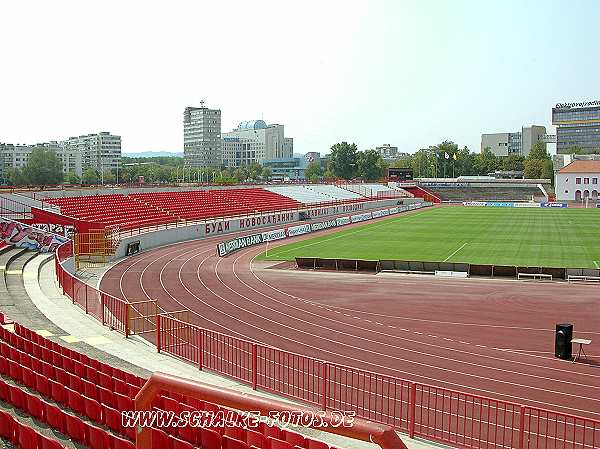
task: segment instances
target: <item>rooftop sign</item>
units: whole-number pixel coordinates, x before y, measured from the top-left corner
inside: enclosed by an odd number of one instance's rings
[[[600,106],[600,100],[596,100],[596,101],[585,102],[569,103],[560,103],[556,104],[555,108],[558,109],[567,109],[572,108],[583,107]]]

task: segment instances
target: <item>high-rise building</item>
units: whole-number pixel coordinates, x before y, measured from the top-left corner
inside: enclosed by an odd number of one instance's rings
[[[481,151],[488,147],[497,156],[504,156],[517,155],[527,157],[532,147],[535,143],[540,142],[546,147],[546,130],[544,126],[534,125],[522,127],[520,132],[505,133],[481,134]]]
[[[108,132],[101,132],[96,134],[83,135],[76,137],[70,137],[66,140],[60,142],[60,148],[57,152],[63,163],[63,169],[68,168],[66,171],[73,171],[80,176],[82,171],[88,168],[92,168],[100,173],[119,168],[121,153],[121,136],[112,135]]]
[[[581,152],[589,154],[594,153],[600,153],[600,101],[593,101],[591,102],[565,103],[556,105],[552,110],[552,124],[557,126],[556,139],[556,144],[557,154],[567,154],[572,153],[575,147]]]
[[[293,139],[284,137],[284,125],[272,124],[268,125],[262,120],[242,121],[235,130],[223,134],[223,165],[230,167],[237,167],[254,163],[261,163],[265,160],[282,159],[287,159],[293,157]]]
[[[186,166],[193,167],[213,167],[217,168],[221,166],[223,157],[222,151],[221,128],[221,111],[217,109],[210,109],[204,106],[204,102],[201,102],[201,107],[186,107],[184,111],[183,123],[184,145],[184,159]]]
[[[378,153],[380,154],[383,159],[394,159],[397,157],[398,153],[398,147],[394,146],[392,146],[389,144],[384,144],[381,146],[379,146],[375,148]]]

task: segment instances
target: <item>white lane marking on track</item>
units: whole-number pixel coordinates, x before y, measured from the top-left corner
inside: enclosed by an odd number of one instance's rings
[[[597,261],[594,260],[593,262],[596,267],[596,268],[600,268],[599,263],[598,265]]]
[[[445,262],[449,260],[449,259],[461,250],[467,245],[467,242],[465,242],[465,243],[451,254],[445,259],[442,261]]]

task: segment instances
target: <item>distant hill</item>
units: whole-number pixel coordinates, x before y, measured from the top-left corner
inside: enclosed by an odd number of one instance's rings
[[[126,157],[135,158],[163,157],[183,157],[183,152],[156,151],[145,151],[147,152],[125,153],[121,154]]]

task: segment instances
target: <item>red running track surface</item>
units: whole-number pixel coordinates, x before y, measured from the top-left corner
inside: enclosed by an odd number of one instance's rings
[[[146,252],[121,262],[106,273],[100,286],[103,290],[131,301],[155,299],[168,311],[189,308],[194,322],[202,327],[314,357],[409,380],[596,419],[600,418],[600,291],[598,286],[561,283],[543,283],[482,279],[447,279],[382,273],[378,275],[312,272],[268,268],[273,264],[253,260],[265,247],[249,248],[222,259],[216,256],[215,246],[222,238],[187,242]],[[562,322],[573,323],[575,336],[592,339],[590,364],[563,361],[553,358],[554,325]]]

